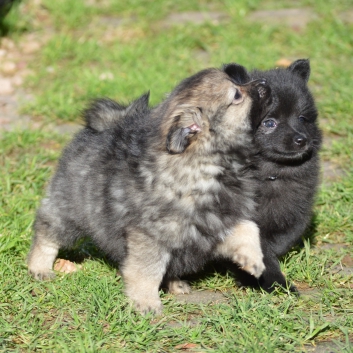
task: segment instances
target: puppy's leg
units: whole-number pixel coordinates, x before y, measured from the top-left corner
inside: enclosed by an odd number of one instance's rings
[[[174,279],[170,279],[166,280],[165,284],[167,289],[169,293],[176,294],[190,294],[191,292],[191,288],[189,284],[185,281],[183,281],[178,278],[172,278]]]
[[[260,277],[265,268],[263,260],[263,255],[260,243],[259,230],[256,224],[251,221],[243,221],[234,227],[230,235],[221,243],[217,247],[216,254],[228,258],[237,263],[245,270],[257,278]]]
[[[170,257],[168,253],[149,237],[139,233],[134,232],[129,234],[127,241],[127,257],[122,265],[121,270],[125,286],[125,294],[133,301],[135,308],[143,314],[150,312],[159,315],[162,311],[162,304],[159,295],[159,288],[166,270]]]
[[[284,275],[281,271],[278,259],[274,253],[268,249],[264,250],[264,262],[266,267],[264,271],[259,279],[259,284],[265,291],[270,292],[274,291],[277,284],[284,288],[289,290],[290,292],[299,294],[298,289],[292,284],[288,283]]]
[[[53,278],[55,275],[52,270],[53,264],[55,260],[59,250],[59,245],[49,235],[49,226],[44,222],[37,218],[35,228],[35,235],[33,239],[32,245],[27,260],[29,272],[35,279],[42,280]]]

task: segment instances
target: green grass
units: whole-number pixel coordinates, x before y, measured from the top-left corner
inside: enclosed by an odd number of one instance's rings
[[[298,0],[295,7],[312,8],[318,16],[303,31],[297,32],[283,26],[254,24],[246,20],[252,10],[290,7],[290,2],[259,1],[207,1],[135,0],[127,2],[104,0],[98,7],[94,1],[42,0],[40,10],[47,14],[42,23],[34,20],[39,7],[29,0],[25,13],[13,11],[6,20],[6,33],[18,44],[29,34],[43,35],[51,30],[52,36],[29,63],[34,74],[24,83],[35,98],[22,109],[44,125],[78,120],[79,112],[91,97],[106,96],[126,102],[151,89],[152,104],[156,104],[181,79],[207,66],[219,67],[222,63],[237,62],[249,68],[269,69],[281,58],[310,58],[312,69],[310,84],[318,103],[322,130],[334,142],[322,150],[322,160],[333,162],[347,172],[341,180],[322,186],[317,198],[311,239],[288,254],[281,263],[284,272],[307,293],[298,298],[284,293],[268,294],[253,290],[236,288],[233,275],[210,269],[193,280],[193,291],[210,289],[224,293],[225,302],[218,304],[180,304],[173,296],[161,293],[165,308],[163,317],[142,317],[132,311],[123,293],[123,284],[115,269],[89,246],[84,250],[86,257],[79,272],[69,275],[59,275],[51,282],[37,283],[28,276],[25,261],[30,243],[35,212],[67,138],[51,132],[31,130],[1,133],[0,152],[0,352],[176,352],[176,346],[185,343],[196,343],[195,352],[280,352],[303,351],[303,346],[334,340],[340,352],[353,352],[353,302],[352,277],[340,275],[335,269],[346,255],[352,256],[353,228],[352,218],[353,192],[353,129],[351,120],[353,81],[353,47],[352,26],[341,21],[337,15],[353,7],[351,1]],[[164,29],[160,24],[170,13],[183,11],[225,11],[230,19],[223,24],[181,25]],[[108,26],[106,21],[115,17],[125,19],[121,27]],[[349,246],[339,248],[320,248],[322,244],[342,243]]]

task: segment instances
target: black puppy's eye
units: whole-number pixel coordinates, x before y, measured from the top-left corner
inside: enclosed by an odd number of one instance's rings
[[[306,119],[302,114],[301,117],[300,115],[298,119],[299,121],[299,122],[303,123],[307,120]]]
[[[238,100],[242,98],[242,94],[241,94],[240,90],[236,89],[235,95],[234,98],[236,100]]]
[[[272,129],[277,127],[277,122],[273,119],[268,119],[264,120],[262,124],[267,128]]]

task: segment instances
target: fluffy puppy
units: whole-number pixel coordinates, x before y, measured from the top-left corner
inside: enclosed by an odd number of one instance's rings
[[[264,256],[265,269],[259,280],[261,287],[267,291],[271,292],[277,284],[296,292],[295,286],[287,283],[286,279],[280,269],[278,257],[283,256],[299,241],[310,222],[315,194],[317,190],[319,178],[319,159],[318,152],[321,145],[321,133],[317,124],[317,111],[314,100],[307,86],[310,74],[310,61],[302,59],[294,62],[286,69],[274,69],[266,71],[254,71],[250,73],[250,79],[265,78],[272,91],[272,102],[266,115],[253,120],[254,128],[254,139],[257,151],[253,159],[253,164],[258,186],[258,203],[257,216],[253,219],[260,229],[261,246]]]
[[[38,211],[34,227],[35,232],[28,260],[29,272],[38,280],[52,277],[52,266],[59,249],[71,247],[82,235],[90,236],[102,251],[119,264],[125,286],[125,292],[139,311],[160,313],[163,308],[157,291],[166,272],[170,281],[181,275],[197,271],[208,261],[215,257],[225,257],[237,263],[258,278],[264,270],[258,227],[251,219],[255,210],[252,176],[241,170],[252,147],[251,116],[261,116],[263,108],[270,97],[270,89],[262,79],[243,85],[236,85],[231,76],[245,76],[245,68],[235,64],[228,67],[228,72],[216,69],[207,69],[181,82],[163,103],[151,110],[147,108],[148,95],[143,96],[127,108],[107,99],[96,102],[85,114],[86,126],[65,149],[56,172]]]

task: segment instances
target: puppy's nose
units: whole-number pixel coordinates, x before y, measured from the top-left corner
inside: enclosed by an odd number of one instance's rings
[[[305,136],[301,135],[296,135],[294,138],[294,140],[295,144],[296,144],[301,147],[305,145],[307,141],[307,138]]]

